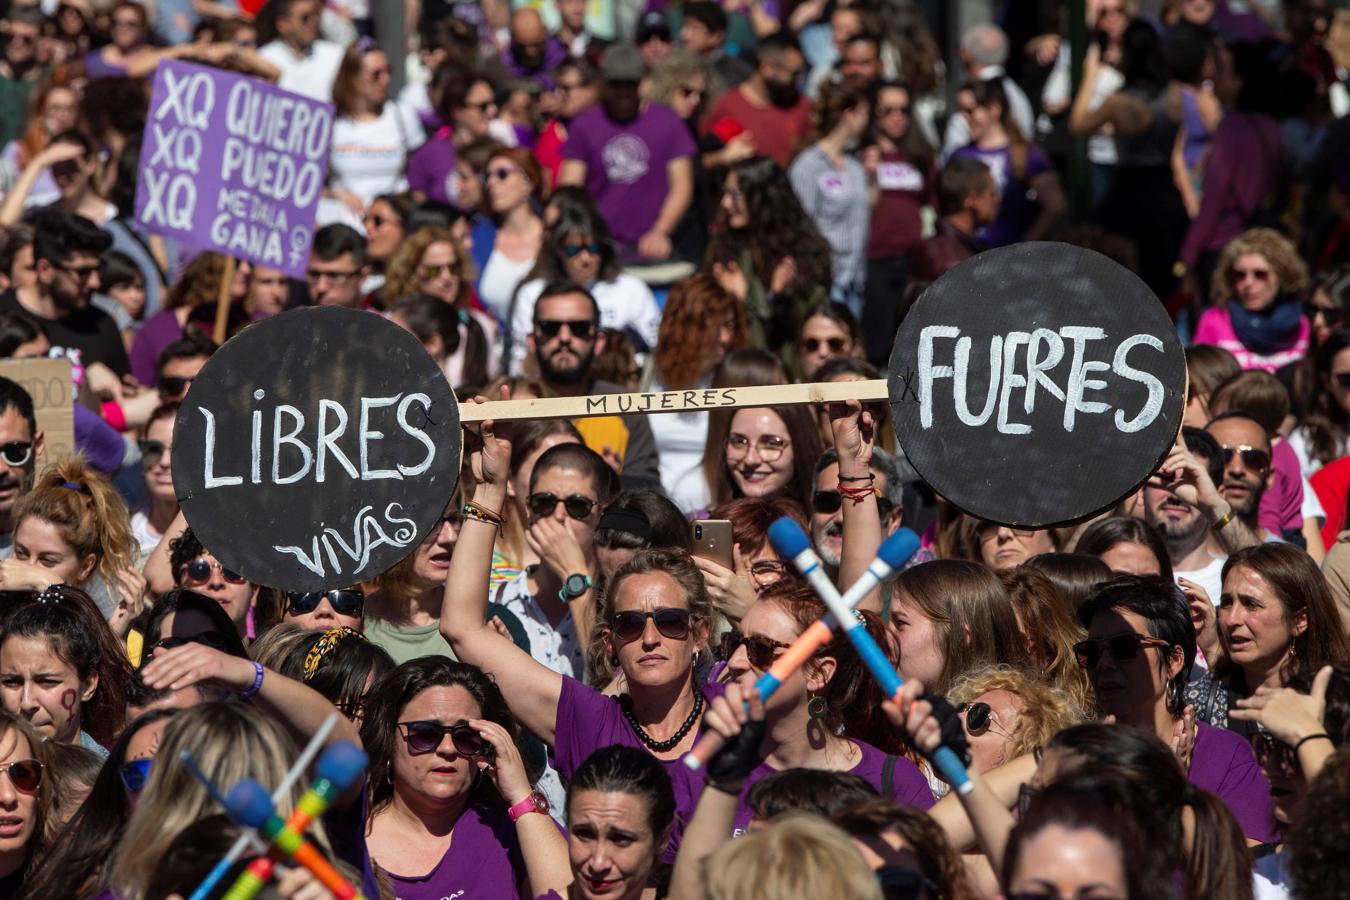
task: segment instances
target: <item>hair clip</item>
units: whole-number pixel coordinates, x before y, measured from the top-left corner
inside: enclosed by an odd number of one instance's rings
[[[61,584],[48,585],[49,586],[38,593],[35,599],[39,603],[59,603],[64,597]]]
[[[70,481],[65,481],[59,486],[80,493],[86,493],[87,491],[83,485]]]
[[[341,626],[326,631],[323,635],[307,653],[303,666],[303,681],[308,682],[317,672],[324,657],[343,641],[350,638],[366,639],[361,633],[347,626]]]

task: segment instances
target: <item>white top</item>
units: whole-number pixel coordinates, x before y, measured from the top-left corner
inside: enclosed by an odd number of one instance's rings
[[[1174,576],[1183,577],[1198,584],[1206,590],[1212,603],[1217,607],[1220,601],[1222,590],[1222,568],[1227,559],[1227,556],[1214,556],[1210,563],[1201,569],[1192,571],[1184,571],[1174,568]]]
[[[685,513],[707,509],[711,500],[710,489],[702,471],[702,463],[707,441],[708,413],[703,410],[647,416],[658,452],[660,477],[663,488],[671,500]],[[711,388],[711,375],[693,386],[698,389]],[[651,388],[654,393],[668,389],[655,378]]]
[[[1288,868],[1288,850],[1281,850],[1256,860],[1254,868],[1252,886],[1255,900],[1285,900],[1291,896],[1292,881]]]
[[[648,350],[655,347],[661,319],[661,311],[649,287],[641,280],[626,273],[620,273],[614,281],[600,281],[588,286],[599,307],[599,324],[602,329],[633,330],[646,344]],[[526,337],[532,331],[534,307],[545,286],[544,279],[535,279],[521,285],[516,295],[510,321],[511,348],[509,363],[511,375],[523,375],[523,363],[527,354]]]
[[[379,118],[361,123],[344,115],[334,120],[330,161],[330,179],[332,187],[349,191],[358,196],[367,207],[377,195],[406,190],[408,185],[404,173],[407,156],[425,140],[423,130],[415,114],[394,102],[386,102]]]
[[[1042,104],[1048,108],[1072,103],[1070,69],[1069,42],[1063,42],[1054,67],[1042,91]],[[1093,85],[1088,109],[1094,112],[1112,95],[1119,91],[1124,85],[1124,76],[1115,68],[1109,65],[1101,65]],[[1115,134],[1101,130],[1088,137],[1088,157],[1091,162],[1101,165],[1115,165],[1118,161]],[[1048,134],[1049,118],[1042,115],[1048,126],[1042,130]]]
[[[1309,436],[1305,427],[1300,426],[1289,435],[1288,442],[1298,458],[1304,476],[1311,476],[1322,468],[1322,463],[1313,457]],[[1350,455],[1350,441],[1346,441],[1339,449],[1338,456]]]
[[[496,601],[518,617],[529,640],[531,656],[550,670],[569,677],[584,678],[585,669],[583,649],[580,644],[570,609],[555,628],[528,587],[528,573],[523,571],[497,591]]]
[[[132,514],[130,523],[132,533],[139,546],[139,560],[145,561],[161,542],[164,535],[154,529],[145,511],[138,511]]]
[[[1001,84],[1007,97],[1009,109],[1013,119],[1022,135],[1029,141],[1035,137],[1033,108],[1024,91],[999,66],[988,66],[980,72],[976,80],[988,80],[1001,76]],[[942,149],[942,159],[944,163],[958,149],[971,143],[969,127],[964,116],[957,114],[948,118]]]
[[[510,314],[510,306],[518,286],[536,263],[534,259],[519,261],[510,259],[497,249],[493,250],[484,268],[478,287],[478,292],[481,300],[502,322],[508,321]]]
[[[502,352],[498,323],[489,315],[478,309],[469,309],[468,313],[483,329],[487,345],[487,372],[490,380],[500,371]],[[455,353],[449,355],[445,360],[444,369],[447,378],[453,387],[458,387],[464,384],[463,368],[468,344],[467,336],[468,327],[461,323],[458,327],[459,337],[459,346]]]
[[[333,85],[344,53],[342,46],[320,38],[311,47],[308,53],[300,55],[283,42],[275,40],[258,49],[259,56],[282,70],[277,86],[316,100],[331,102]]]

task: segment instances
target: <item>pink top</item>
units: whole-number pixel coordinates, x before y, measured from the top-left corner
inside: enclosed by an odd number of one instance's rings
[[[1301,316],[1298,337],[1289,348],[1267,355],[1255,353],[1244,346],[1234,331],[1228,311],[1223,306],[1207,309],[1201,316],[1192,343],[1216,345],[1232,353],[1244,370],[1258,369],[1273,372],[1304,357],[1307,353],[1310,345],[1311,327],[1306,316]]]

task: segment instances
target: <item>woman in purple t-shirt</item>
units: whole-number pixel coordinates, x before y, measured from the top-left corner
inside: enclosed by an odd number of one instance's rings
[[[1152,576],[1124,576],[1102,586],[1079,610],[1079,619],[1088,630],[1088,638],[1073,647],[1078,662],[1089,674],[1101,714],[1152,733],[1176,751],[1192,785],[1214,793],[1228,805],[1249,840],[1264,843],[1275,839],[1276,833],[1270,787],[1247,743],[1239,735],[1196,721],[1194,708],[1184,706],[1184,691],[1196,652],[1195,632],[1185,600],[1171,580]]]
[[[438,900],[445,897],[532,897],[550,890],[562,891],[571,879],[564,841],[551,819],[543,795],[534,790],[516,743],[517,726],[496,684],[475,667],[435,656],[407,661],[377,683],[367,698],[362,737],[368,756],[369,812],[364,839],[371,864],[383,872],[400,900]]]

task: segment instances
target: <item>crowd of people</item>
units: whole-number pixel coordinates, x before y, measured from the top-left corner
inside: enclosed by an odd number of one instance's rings
[[[0,898],[187,898],[243,832],[218,794],[249,777],[275,791],[307,742],[359,744],[370,764],[308,832],[315,846],[365,897],[739,900],[1327,898],[1350,896],[1350,18],[1319,0],[1088,0],[1089,43],[1078,67],[1063,4],[1004,5],[995,21],[953,33],[947,4],[912,0],[403,2],[407,34],[391,34],[374,0],[45,0],[0,2],[0,358],[69,361],[76,454],[56,453],[31,394],[0,376]],[[907,461],[883,402],[484,423],[465,430],[465,463],[441,517],[409,556],[371,582],[286,592],[228,568],[185,519],[173,481],[174,422],[213,353],[218,312],[231,336],[295,307],[333,305],[385,316],[418,339],[463,401],[877,379],[901,320],[929,283],[984,250],[1039,239],[1090,247],[1138,275],[1170,313],[1187,348],[1184,428],[1147,482],[1093,519],[1046,530],[1008,527],[954,508]],[[328,170],[304,278],[179,244],[137,224],[136,199],[152,76],[166,58],[242,73],[335,105]],[[852,585],[898,528],[921,533],[921,549],[854,611],[906,683],[888,698],[839,634],[764,697],[758,680],[827,609],[767,537],[783,516],[799,523],[835,584]],[[307,867],[284,863],[263,895],[312,900],[332,895]],[[955,791],[931,760],[945,746],[968,766],[970,791]],[[681,761],[708,734],[724,744],[699,772]],[[299,803],[304,781],[273,798],[283,818]],[[220,896],[258,851],[249,849],[211,896]]]

